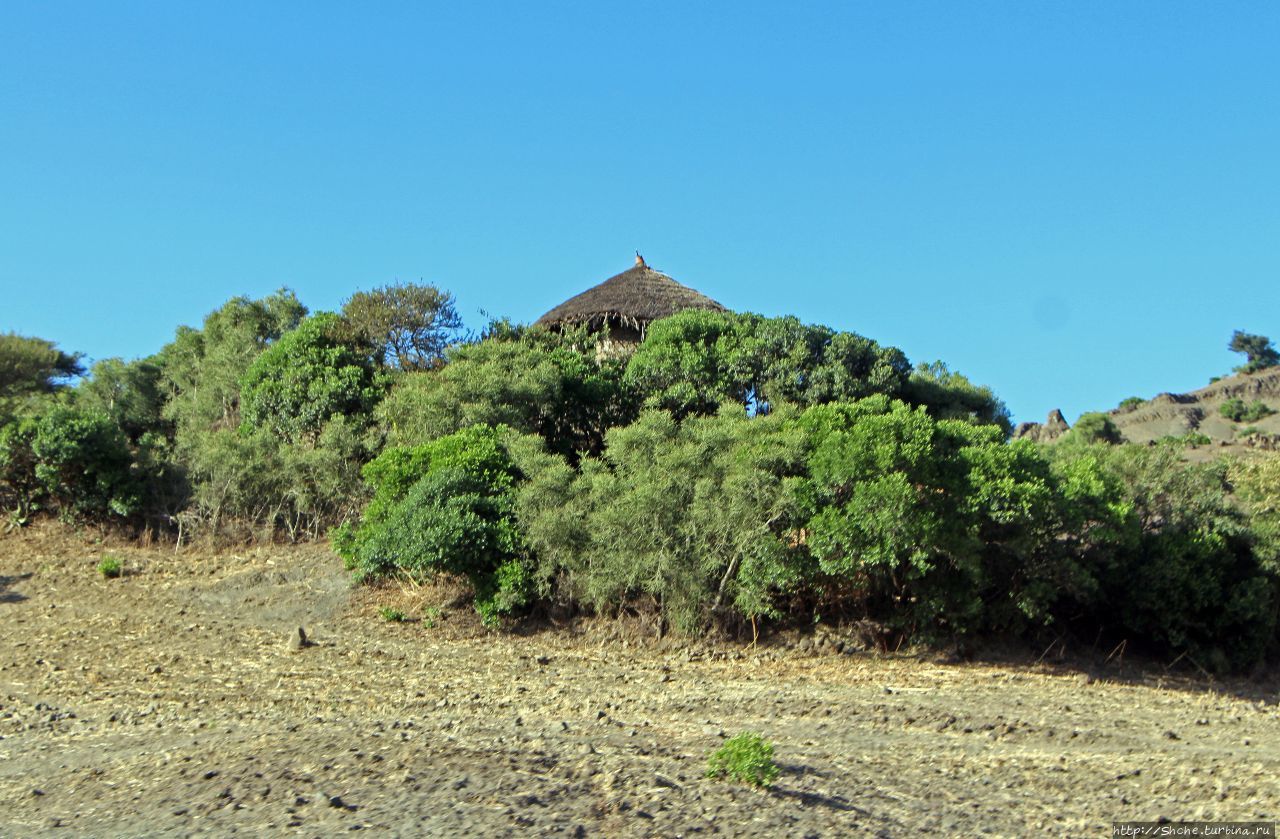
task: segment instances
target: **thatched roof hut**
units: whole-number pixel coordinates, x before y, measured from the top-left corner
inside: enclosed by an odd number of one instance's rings
[[[586,324],[591,329],[607,328],[613,341],[619,343],[639,343],[649,323],[687,309],[728,310],[723,305],[653,269],[637,254],[634,266],[571,298],[538,318],[537,324],[547,326]]]

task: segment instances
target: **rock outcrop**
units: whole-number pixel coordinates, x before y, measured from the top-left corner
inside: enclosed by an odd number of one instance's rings
[[[1058,408],[1050,411],[1044,423],[1028,422],[1021,423],[1016,427],[1013,435],[1013,439],[1028,439],[1034,442],[1045,443],[1058,439],[1071,428]]]

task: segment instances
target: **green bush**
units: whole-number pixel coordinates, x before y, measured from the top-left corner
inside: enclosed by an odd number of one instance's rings
[[[1220,414],[1225,418],[1235,422],[1255,422],[1274,413],[1274,410],[1258,399],[1247,405],[1240,398],[1232,398],[1224,402],[1220,407]]]
[[[1280,579],[1280,453],[1256,453],[1250,457],[1232,462],[1229,468],[1229,479],[1236,492],[1236,496],[1248,514],[1255,555],[1263,569],[1276,579]]]
[[[669,410],[677,419],[693,414],[710,415],[726,404],[760,414],[783,403],[804,406],[856,399],[875,394],[899,395],[905,388],[912,368],[900,349],[884,347],[860,335],[802,323],[794,317],[766,318],[752,314],[688,310],[651,324],[645,339],[628,362],[626,379],[650,408]]]
[[[1119,408],[1124,411],[1131,411],[1145,404],[1146,400],[1136,396],[1132,396],[1122,400],[1119,404]]]
[[[941,360],[928,364],[919,364],[911,375],[907,390],[908,401],[926,406],[932,415],[940,419],[961,419],[980,424],[995,424],[1003,430],[1006,436],[1012,433],[1013,427],[1007,406],[995,396],[990,387],[975,385],[965,376],[948,368]]]
[[[561,460],[520,464],[530,480],[518,489],[518,510],[524,537],[539,559],[539,580],[560,580],[562,595],[605,612],[639,600],[657,607],[667,622],[686,632],[703,628],[711,619],[731,614],[746,618],[779,613],[774,599],[798,582],[797,555],[785,536],[794,526],[794,505],[787,492],[788,481],[803,471],[803,443],[797,432],[782,415],[752,419],[738,412],[677,423],[666,411],[644,413],[635,424],[610,431],[604,458],[584,460],[577,473]]]
[[[608,427],[627,423],[635,417],[634,401],[622,385],[622,362],[596,351],[599,337],[578,329],[562,334],[535,329],[524,332],[509,330],[475,344],[458,347],[448,352],[448,362],[441,370],[415,373],[401,377],[378,412],[389,431],[391,445],[410,446],[427,442],[474,425],[505,425],[522,433],[539,435],[549,449],[572,459],[580,452],[599,452]]]
[[[1056,494],[1046,465],[1032,444],[1004,444],[1001,429],[955,420],[935,420],[924,410],[878,396],[855,403],[812,407],[798,420],[809,436],[808,477],[795,486],[806,515],[807,546],[820,572],[843,591],[846,605],[861,604],[863,615],[886,621],[905,633],[960,635],[987,627],[1046,621],[1050,600],[1060,587],[1072,584],[1074,574],[1055,548]]]
[[[404,612],[396,608],[388,606],[383,606],[378,611],[379,615],[384,621],[391,622],[403,622],[408,619]]]
[[[1064,593],[1059,612],[1088,629],[1118,639],[1137,640],[1153,651],[1175,655],[1188,654],[1202,666],[1221,670],[1250,667],[1259,661],[1275,641],[1277,580],[1260,562],[1253,545],[1257,538],[1230,497],[1225,463],[1187,464],[1176,447],[1092,446],[1075,449],[1055,448],[1055,469],[1063,487],[1073,552],[1092,586],[1079,592]]]
[[[385,383],[377,368],[372,347],[344,343],[342,321],[336,314],[322,313],[306,319],[295,329],[287,333],[258,356],[243,377],[241,391],[243,421],[247,430],[268,429],[281,438],[292,441],[317,434],[332,417],[343,416],[353,420],[367,416],[383,396]]]
[[[507,450],[508,429],[475,426],[412,449],[389,448],[363,470],[374,495],[358,528],[340,528],[334,535],[335,548],[361,580],[401,573],[415,579],[428,579],[442,573],[467,578],[475,591],[475,603],[486,623],[495,624],[500,615],[514,611],[529,601],[532,583],[522,550],[522,541],[516,522],[514,489],[518,476]]]
[[[87,411],[57,403],[43,412],[0,428],[0,499],[13,521],[24,521],[38,509],[46,509],[68,520],[119,520],[134,515],[140,508],[142,487],[127,440],[109,416],[97,411]]]
[[[726,778],[758,787],[769,787],[781,772],[773,759],[774,747],[757,733],[743,732],[725,741],[723,745],[709,756],[706,777],[713,779]]]
[[[1123,442],[1123,436],[1111,418],[1104,413],[1096,412],[1090,412],[1081,415],[1075,424],[1064,438],[1064,442],[1084,444],[1103,443],[1115,445]]]
[[[1169,435],[1159,439],[1158,443],[1186,447],[1196,447],[1210,445],[1213,441],[1209,436],[1199,432],[1190,432],[1179,436]]]
[[[109,579],[117,578],[121,576],[123,572],[123,566],[120,560],[116,557],[108,555],[103,557],[97,566],[97,570],[104,578]]]

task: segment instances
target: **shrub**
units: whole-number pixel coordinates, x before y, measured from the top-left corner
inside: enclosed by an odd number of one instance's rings
[[[1119,404],[1119,408],[1124,411],[1131,411],[1144,404],[1147,401],[1137,396],[1132,396],[1122,400]]]
[[[757,733],[743,732],[725,741],[723,745],[709,756],[706,777],[713,779],[726,778],[759,787],[769,787],[781,772],[773,759],[774,747]]]
[[[1247,405],[1240,398],[1232,398],[1222,403],[1219,410],[1222,417],[1235,422],[1255,422],[1272,414],[1274,410],[1258,399]]]
[[[1089,412],[1081,415],[1064,439],[1071,442],[1087,444],[1095,443],[1118,444],[1123,441],[1122,434],[1110,417],[1103,413],[1097,412]]]
[[[940,419],[962,419],[981,424],[994,424],[999,426],[1007,436],[1012,433],[1013,427],[1007,406],[995,396],[990,387],[975,385],[965,376],[948,368],[941,360],[928,364],[919,364],[911,376],[907,390],[909,401],[927,406],[931,414]]]
[[[1047,605],[1057,587],[1070,584],[1070,569],[1060,567],[1054,546],[1056,524],[1055,495],[1046,464],[1031,443],[1004,444],[1000,428],[931,418],[925,410],[875,396],[857,403],[822,406],[807,410],[798,421],[809,434],[808,476],[795,485],[806,516],[807,547],[822,575],[844,592],[845,608],[860,604],[864,615],[884,620],[904,632],[962,634],[993,625],[1045,620]]]
[[[123,572],[123,567],[121,561],[115,556],[108,555],[103,557],[97,566],[97,570],[104,578],[109,579],[117,578],[121,576]]]
[[[391,622],[403,622],[407,620],[407,617],[403,611],[389,606],[384,606],[379,609],[379,615],[384,621]]]
[[[1195,447],[1209,445],[1212,443],[1212,438],[1200,432],[1189,432],[1181,436],[1170,435],[1160,438],[1159,443],[1177,446],[1190,447]]]
[[[621,386],[622,362],[596,354],[597,337],[580,330],[559,334],[536,329],[527,332],[503,331],[495,337],[449,351],[447,364],[441,370],[413,373],[402,377],[378,411],[394,446],[418,445],[475,425],[505,425],[521,433],[540,435],[549,449],[572,459],[580,452],[599,452],[608,427],[631,421],[636,416],[630,394]]]
[[[563,594],[603,611],[641,599],[656,606],[669,624],[690,632],[704,627],[711,619],[732,614],[744,618],[778,613],[773,600],[798,582],[796,553],[784,535],[794,527],[794,504],[787,492],[787,482],[803,471],[803,440],[783,415],[752,419],[739,412],[676,422],[669,413],[645,412],[635,424],[611,430],[604,458],[584,460],[577,474],[565,462],[521,463],[530,480],[518,490],[518,512],[526,540],[539,557],[539,579],[560,579]]]
[[[668,410],[678,419],[691,414],[713,414],[725,403],[762,413],[783,402],[803,406],[856,399],[880,393],[898,396],[905,387],[912,368],[902,352],[854,333],[838,332],[823,326],[805,325],[794,317],[766,318],[752,314],[688,310],[650,324],[646,338],[628,362],[626,380],[645,400],[646,407]]]
[[[332,417],[340,415],[354,419],[368,415],[383,396],[385,384],[373,360],[373,348],[344,342],[342,321],[336,314],[322,313],[306,319],[260,354],[243,376],[241,390],[241,406],[245,430],[268,429],[281,438],[291,441],[317,434]]]
[[[475,426],[413,449],[395,448],[386,451],[367,466],[363,474],[375,493],[358,528],[342,528],[334,534],[334,546],[361,580],[401,573],[415,579],[427,579],[442,573],[464,577],[475,591],[475,605],[488,625],[528,602],[531,586],[514,511],[514,487],[518,477],[504,440],[512,434],[508,429]]]
[[[132,516],[140,507],[141,483],[134,469],[134,460],[125,436],[106,414],[55,403],[44,412],[10,424],[0,431],[0,501],[15,520],[22,521],[39,508],[55,511],[65,519],[102,520]]]
[[[1091,631],[1142,642],[1149,650],[1176,655],[1188,654],[1203,666],[1215,669],[1248,668],[1263,658],[1275,637],[1277,593],[1276,580],[1260,563],[1252,544],[1255,540],[1240,512],[1228,497],[1227,469],[1223,463],[1186,464],[1177,448],[1164,446],[1093,446],[1076,449],[1055,448],[1055,471],[1063,483],[1072,536],[1071,546],[1083,572],[1094,582],[1091,590],[1065,595],[1059,609]]]
[[[1262,567],[1275,578],[1280,579],[1280,453],[1258,453],[1250,457],[1233,462],[1230,467],[1229,476],[1237,497],[1248,513],[1255,555]]]

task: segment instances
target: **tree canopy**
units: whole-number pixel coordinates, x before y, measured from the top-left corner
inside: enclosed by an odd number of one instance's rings
[[[397,283],[354,294],[343,305],[341,313],[345,325],[356,342],[368,344],[376,348],[378,360],[385,365],[406,371],[431,369],[442,363],[445,350],[460,337],[463,323],[456,310],[453,296],[431,285]]]
[[[1264,336],[1246,333],[1237,329],[1233,334],[1228,346],[1231,351],[1241,353],[1246,356],[1246,362],[1236,369],[1241,372],[1251,373],[1280,364],[1280,354],[1273,345],[1271,339]]]
[[[50,393],[67,386],[71,380],[84,374],[85,370],[81,362],[82,355],[78,353],[67,353],[57,348],[56,344],[45,339],[23,336],[11,332],[0,334],[0,409],[5,400]]]

